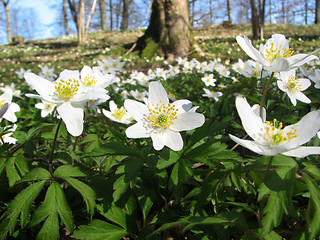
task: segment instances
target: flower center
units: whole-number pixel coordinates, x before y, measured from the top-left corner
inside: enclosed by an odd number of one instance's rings
[[[146,117],[151,121],[151,125],[154,127],[163,128],[167,128],[173,124],[175,119],[177,119],[177,110],[174,105],[171,105],[170,103],[167,105],[163,104],[162,105],[160,101],[160,104],[152,105],[154,107],[149,109],[150,115],[150,116]]]
[[[116,109],[115,110],[113,114],[116,119],[121,120],[123,116],[124,116],[126,112],[124,108],[125,107],[121,107]]]
[[[267,49],[266,50],[266,59],[271,62],[278,58],[289,58],[295,52],[290,48],[288,49],[284,47],[283,48],[280,44],[279,48],[275,48],[274,45],[273,41],[270,48],[267,43],[266,45]]]
[[[65,80],[61,79],[57,82],[55,82],[55,87],[56,95],[61,99],[65,101],[69,100],[77,93],[79,85],[79,81],[75,79],[71,79]]]
[[[50,110],[52,108],[53,104],[51,103],[45,103],[44,105],[45,109]]]
[[[301,84],[300,84],[298,79],[297,79],[293,76],[289,77],[289,78],[287,82],[287,86],[289,90],[293,92],[297,92],[301,91],[302,87]]]
[[[290,132],[285,133],[282,128],[283,126],[282,122],[277,122],[276,118],[272,121],[274,122],[266,121],[265,131],[264,135],[266,140],[270,145],[270,146],[279,145],[286,142],[290,142],[293,139],[297,137],[296,133],[297,129],[293,127],[292,128]]]
[[[87,75],[84,79],[84,85],[87,87],[94,87],[97,81],[94,76]]]
[[[6,102],[6,100],[0,100],[0,109],[3,107]]]

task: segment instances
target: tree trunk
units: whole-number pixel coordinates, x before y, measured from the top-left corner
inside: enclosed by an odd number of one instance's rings
[[[129,4],[128,0],[123,0],[123,5],[122,20],[120,29],[122,30],[126,30],[128,29],[129,17]]]
[[[319,24],[320,22],[320,0],[316,0],[316,4],[315,17],[315,24]]]
[[[9,0],[2,0],[5,10],[6,20],[6,30],[8,43],[11,43],[12,42],[11,29],[11,18],[9,8],[8,9]]]
[[[72,17],[73,20],[76,26],[77,30],[79,29],[78,22],[78,15],[77,8],[76,8],[74,0],[70,1],[72,0],[68,0],[68,3]]]
[[[257,13],[257,9],[256,7],[255,0],[250,0],[251,10],[251,17],[252,29],[253,39],[257,40],[258,38],[259,40],[259,21]]]
[[[101,29],[105,31],[108,30],[107,22],[106,11],[106,7],[105,0],[99,0],[100,17],[101,25]]]
[[[110,18],[110,30],[113,30],[113,11],[112,0],[109,0],[109,4]]]
[[[227,8],[228,16],[228,20],[230,23],[231,25],[232,23],[232,9],[231,0],[227,0]]]
[[[180,56],[181,57],[187,56],[190,52],[192,46],[193,40],[191,36],[191,29],[189,21],[189,15],[188,0],[153,0],[152,8],[152,12],[149,25],[144,35],[138,39],[136,50],[140,50],[141,55],[144,57],[150,58],[156,54],[161,55],[168,59],[170,61]]]
[[[85,16],[84,11],[84,0],[80,0],[79,7],[78,25],[78,42],[80,45],[84,43],[85,42],[84,25],[84,20]]]
[[[66,3],[67,4],[66,0],[63,0],[63,15],[64,27],[66,36],[70,35],[69,34],[68,19],[67,11],[67,7]]]
[[[266,0],[259,0],[259,27],[260,39],[262,40],[264,37],[264,25],[265,19],[264,21],[265,17],[265,4]]]

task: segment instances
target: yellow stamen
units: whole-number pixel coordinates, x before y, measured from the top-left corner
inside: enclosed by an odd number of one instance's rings
[[[55,82],[55,87],[56,95],[61,99],[65,101],[69,100],[76,94],[78,90],[79,84],[78,80],[74,79],[70,79],[66,80],[61,79],[57,81],[59,82]]]
[[[273,41],[270,48],[267,43],[266,45],[267,49],[266,50],[266,59],[271,62],[278,58],[289,58],[295,52],[290,48],[288,49],[284,47],[283,48],[280,44],[279,48],[275,48],[274,45]]]
[[[87,75],[84,79],[84,85],[88,87],[94,87],[97,81],[94,76]]]
[[[160,104],[152,105],[154,107],[149,109],[150,115],[150,116],[146,117],[151,121],[151,125],[154,127],[163,128],[167,128],[173,124],[175,119],[177,119],[177,110],[174,105],[172,105],[169,103],[168,105],[162,104],[160,100]]]
[[[282,122],[277,122],[276,118],[272,121],[274,122],[266,121],[264,136],[266,140],[270,145],[270,146],[279,145],[286,142],[290,142],[293,139],[297,137],[296,133],[297,129],[294,127],[293,126],[290,132],[284,133],[283,128],[282,130],[283,125]]]
[[[294,92],[298,92],[302,90],[302,88],[301,83],[300,85],[298,78],[297,80],[294,76],[290,76],[287,82],[287,86],[290,91]]]
[[[116,119],[121,120],[123,116],[124,116],[126,112],[124,108],[125,107],[119,107],[121,108],[116,108],[113,114]]]

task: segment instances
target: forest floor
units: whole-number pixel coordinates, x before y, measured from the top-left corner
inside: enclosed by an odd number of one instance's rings
[[[124,57],[128,68],[145,69],[160,63],[153,60],[140,59],[136,53],[126,54],[137,39],[144,33],[144,29],[139,29],[122,32],[120,31],[102,31],[90,32],[84,45],[78,47],[77,40],[77,35],[73,35],[49,39],[27,41],[21,44],[4,45],[0,46],[0,70],[1,74],[0,78],[5,82],[10,82],[10,77],[16,71],[21,68],[33,70],[38,69],[40,65],[47,65],[55,68],[58,72],[64,69],[78,69],[85,65],[91,66],[96,65],[97,61],[106,59],[107,56],[120,57]],[[235,38],[238,35],[244,35],[251,36],[251,29],[250,25],[220,25],[193,28],[195,38],[204,51],[209,54],[205,57],[209,59],[218,58],[232,62],[236,62],[240,58],[246,56],[236,43]],[[290,41],[290,45],[294,43],[294,49],[297,53],[301,50],[313,50],[320,47],[320,25],[296,25],[274,24],[266,24],[265,29],[265,38],[268,39],[273,33],[283,33]],[[266,40],[253,43],[257,46]]]

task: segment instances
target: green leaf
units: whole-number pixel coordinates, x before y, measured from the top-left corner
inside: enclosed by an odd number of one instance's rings
[[[123,229],[119,227],[106,222],[99,220],[95,219],[90,222],[88,226],[87,225],[83,225],[79,226],[79,230],[75,230],[72,236],[73,237],[82,240],[82,239],[89,240],[118,240],[125,236],[126,236],[127,232]]]
[[[20,175],[19,175],[15,165],[15,157],[12,157],[7,161],[6,166],[6,174],[8,178],[9,182],[9,186],[12,187],[15,183],[21,179]]]
[[[121,143],[115,142],[110,142],[108,143],[103,145],[99,148],[94,150],[91,152],[87,154],[84,154],[84,157],[89,156],[97,156],[116,155],[121,155],[130,156],[134,157],[143,158],[144,156],[141,152],[128,146]]]
[[[74,188],[81,194],[85,202],[87,207],[87,211],[91,214],[91,218],[93,216],[94,210],[96,204],[95,199],[95,193],[92,188],[87,185],[84,183],[74,178],[68,177],[63,178]]]
[[[51,212],[50,214],[43,225],[36,238],[36,240],[58,240],[60,236],[59,235],[59,225],[58,214],[55,210],[54,212]]]
[[[33,169],[22,178],[19,182],[26,182],[38,180],[47,180],[51,178],[51,175],[48,170],[38,167],[40,168],[35,168]]]
[[[54,171],[53,176],[56,177],[64,178],[67,177],[84,177],[87,175],[83,173],[79,170],[79,168],[71,166],[72,165],[63,165],[59,167]]]
[[[309,234],[309,239],[315,239],[318,235],[320,231],[320,223],[319,225],[320,219],[320,190],[319,186],[309,175],[305,174],[303,174],[304,179],[305,178],[310,194],[310,199],[309,206],[312,202],[312,204],[314,208],[313,218],[309,226],[310,229]]]
[[[24,228],[26,225],[27,218],[29,214],[31,206],[31,205],[34,201],[43,187],[46,181],[44,180],[45,181],[41,181],[34,183],[23,190],[21,191],[9,205],[7,210],[3,216],[8,220],[7,223],[6,227],[4,227],[4,234],[6,235],[9,230],[10,234],[12,236],[17,220],[18,216],[20,215],[20,222],[21,228]]]
[[[54,213],[58,213],[62,221],[66,226],[71,233],[73,230],[73,222],[72,213],[70,208],[68,204],[64,193],[60,185],[55,181],[53,181],[47,191],[44,202],[42,204],[37,210],[34,214],[30,225],[31,227],[39,223],[48,217],[49,218],[54,216],[50,216]],[[59,231],[59,227],[58,225],[56,230],[55,228],[54,230]],[[44,225],[42,228],[45,227]],[[53,221],[53,219],[52,220],[49,221]]]

